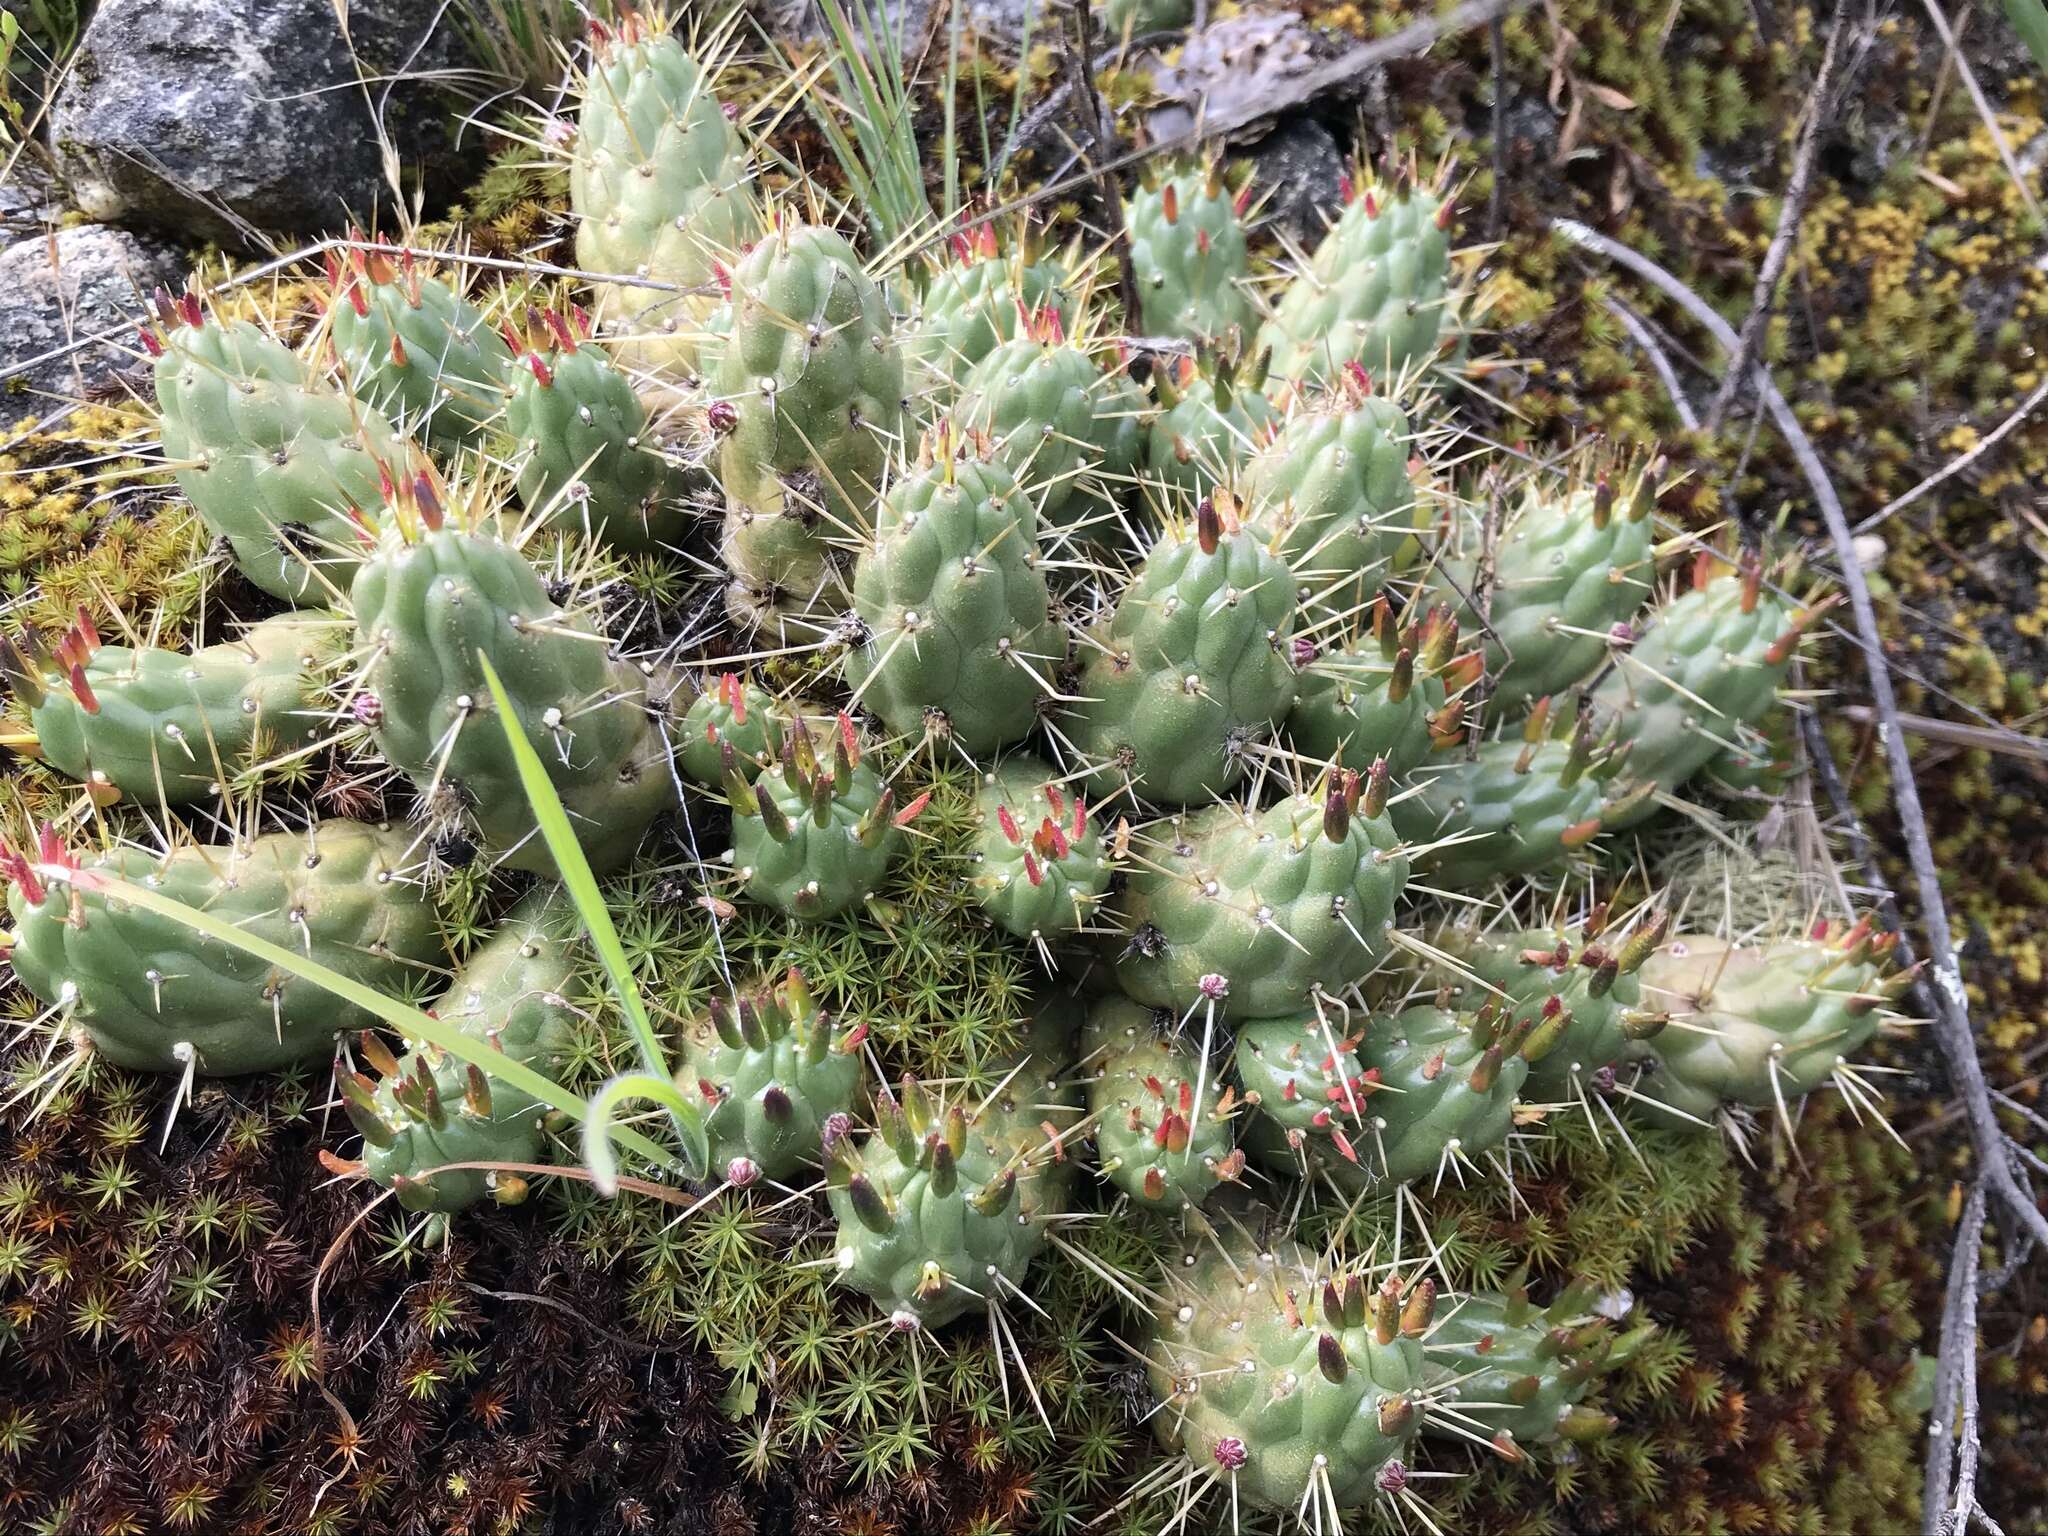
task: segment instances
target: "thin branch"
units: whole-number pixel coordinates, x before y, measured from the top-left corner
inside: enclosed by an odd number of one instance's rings
[[[1929,1449],[1923,1487],[1922,1536],[1942,1536],[1951,1529],[1960,1532],[1964,1522],[1951,1523],[1951,1487],[1953,1483],[1956,1507],[1966,1512],[1974,1500],[1975,1456],[1970,1453],[1975,1440],[1976,1399],[1974,1361],[1976,1325],[1976,1273],[1985,1217],[1985,1193],[1981,1182],[1972,1187],[1957,1233],[1938,1335],[1937,1369],[1929,1421]],[[1962,1425],[1956,1427],[1959,1400],[1962,1405]],[[1960,1444],[1965,1454],[1959,1458],[1952,1447]]]
[[[1663,385],[1684,428],[1689,432],[1699,432],[1702,424],[1684,392],[1673,365],[1643,320],[1634,310],[1610,295],[1605,300],[1605,305],[1649,361]]]
[[[1939,4],[1934,0],[1923,0],[1923,4],[1974,104],[2020,197],[2036,220],[2042,219],[2042,210],[2017,163],[1992,109]]]
[[[1902,729],[1922,738],[1968,749],[1992,752],[2048,764],[2048,740],[2002,728],[1994,729],[1956,723],[1909,713],[1901,713],[1897,720]],[[1853,705],[1840,710],[1844,717],[1858,724],[1870,724],[1876,718],[1867,706]]]
[[[1493,180],[1489,193],[1487,226],[1489,240],[1499,240],[1503,235],[1504,189],[1506,178],[1505,97],[1507,89],[1506,55],[1503,17],[1496,15],[1488,21],[1490,63],[1493,97],[1491,105],[1491,145]]]
[[[1758,333],[1773,306],[1777,287],[1788,262],[1804,212],[1821,128],[1830,113],[1833,76],[1847,20],[1848,0],[1836,0],[1831,25],[1812,89],[1810,108],[1796,149],[1793,170],[1785,192],[1779,221],[1754,287],[1751,308],[1739,332],[1725,372],[1705,417],[1705,431],[1717,432],[1741,384]]]
[[[1106,111],[1095,80],[1093,13],[1093,0],[1082,0],[1075,6],[1079,38],[1078,50],[1071,56],[1070,65],[1090,120],[1088,138],[1080,152],[1083,169],[1093,167],[1104,152],[1114,162],[1118,143],[1114,118]],[[1134,271],[1128,256],[1122,196],[1115,170],[1106,164],[1096,172],[1095,190],[1110,250],[1119,252],[1118,266],[1120,297],[1124,312],[1134,325],[1140,310]]]
[[[2048,378],[2044,378],[2019,406],[1999,425],[1967,451],[1855,526],[1854,532],[1861,534],[1879,526],[1937,486],[1965,470],[2024,422],[2048,397]]]

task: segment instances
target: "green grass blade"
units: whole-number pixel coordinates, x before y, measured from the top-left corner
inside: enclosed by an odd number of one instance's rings
[[[518,721],[514,708],[488,656],[479,650],[479,661],[522,785],[563,884],[606,973],[638,1047],[647,1076],[666,1081],[670,1069],[603,896],[545,768]],[[669,1105],[682,1152],[692,1176],[702,1176],[708,1166],[708,1142],[698,1110],[677,1096]]]
[[[2028,50],[2038,69],[2048,74],[2048,6],[2041,0],[2003,0],[2005,16]]]

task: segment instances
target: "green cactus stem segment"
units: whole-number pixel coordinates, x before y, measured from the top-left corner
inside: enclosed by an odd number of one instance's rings
[[[208,530],[227,539],[237,567],[264,592],[295,605],[325,606],[349,588],[367,534],[356,518],[378,505],[381,466],[400,462],[399,439],[389,422],[371,406],[326,388],[288,348],[245,320],[223,325],[210,321],[196,292],[175,301],[161,289],[156,300],[159,328],[143,335],[152,354],[163,450],[181,489]]]
[[[1490,1440],[1500,1455],[1519,1460],[1522,1446],[1598,1440],[1616,1428],[1616,1419],[1585,1404],[1586,1397],[1637,1349],[1652,1331],[1647,1324],[1618,1336],[1609,1320],[1586,1310],[1592,1297],[1584,1287],[1568,1287],[1545,1309],[1529,1302],[1525,1270],[1512,1279],[1505,1293],[1477,1291],[1444,1301],[1425,1347],[1431,1366],[1451,1376],[1440,1415],[1423,1425],[1423,1433],[1455,1438],[1449,1426],[1454,1421]]]
[[[676,1074],[677,1087],[703,1111],[714,1171],[742,1189],[764,1179],[779,1183],[821,1161],[825,1138],[835,1124],[844,1125],[856,1107],[864,1071],[860,1049],[868,1031],[862,1023],[839,1030],[817,1004],[799,971],[793,968],[778,982],[742,991],[736,998],[715,997],[685,1032],[685,1061]]]
[[[1250,293],[1245,214],[1251,199],[1251,184],[1235,192],[1225,182],[1220,159],[1212,156],[1204,166],[1181,168],[1141,188],[1124,207],[1129,260],[1147,334],[1210,342],[1250,340],[1257,326],[1259,313]]]
[[[610,548],[632,553],[673,546],[687,532],[693,503],[708,499],[709,481],[693,488],[689,475],[658,452],[647,416],[630,380],[589,337],[580,311],[529,310],[524,330],[507,327],[505,427],[516,447],[520,500],[545,526],[570,528]]]
[[[1282,1017],[1314,1006],[1318,997],[1334,998],[1366,974],[1386,950],[1396,901],[1407,882],[1409,866],[1385,814],[1386,777],[1381,773],[1332,778],[1321,795],[1290,795],[1262,812],[1234,804],[1218,805],[1156,828],[1113,904],[1117,982],[1135,1001],[1185,1014],[1199,1008],[1223,1019]]]
[[[134,1070],[224,1076],[276,1069],[325,1055],[339,1034],[371,1026],[370,1015],[245,953],[95,891],[91,873],[147,884],[153,890],[387,993],[419,993],[445,959],[431,899],[404,871],[413,836],[403,829],[329,820],[302,832],[274,833],[220,847],[181,845],[168,854],[125,845],[80,861],[46,825],[33,855],[0,846],[14,938],[9,960],[20,983],[79,1031],[113,1065]],[[79,876],[61,884],[38,877],[37,863],[77,870]]]
[[[1403,166],[1391,187],[1347,179],[1344,208],[1304,269],[1284,289],[1259,338],[1276,378],[1328,386],[1352,362],[1387,383],[1423,373],[1435,360],[1447,333],[1456,334],[1449,231],[1453,208],[1444,192],[1415,187],[1413,171]]]
[[[698,364],[698,340],[720,299],[717,278],[763,229],[744,140],[715,93],[711,73],[660,20],[637,12],[592,27],[593,63],[584,81],[569,165],[569,195],[576,222],[577,265],[590,272],[642,279],[646,285],[611,281],[594,287],[600,326],[622,366],[671,386],[690,381]]]
[[[1161,806],[1201,803],[1228,792],[1248,774],[1254,746],[1293,702],[1296,683],[1292,643],[1297,598],[1286,567],[1251,533],[1236,525],[1212,499],[1193,518],[1170,525],[1151,549],[1110,616],[1086,647],[1075,699],[1065,719],[1066,735],[1089,769],[1078,781],[1100,800],[1122,791]]]
[[[1098,1172],[1139,1207],[1170,1212],[1200,1205],[1219,1184],[1236,1181],[1242,1174],[1245,1155],[1235,1146],[1236,1093],[1219,1073],[1208,1071],[1172,1034],[1173,1020],[1122,998],[1104,998],[1092,1007],[1082,1039],[1082,1068],[1089,1074],[1088,1105],[1096,1142]]]
[[[1198,1476],[1212,1478],[1243,1506],[1291,1514],[1313,1500],[1326,1508],[1352,1508],[1403,1489],[1408,1482],[1416,1433],[1427,1419],[1427,1368],[1422,1341],[1430,1326],[1436,1286],[1426,1279],[1405,1287],[1392,1276],[1376,1287],[1363,1268],[1324,1260],[1288,1236],[1273,1234],[1276,1217],[1222,1223],[1197,1222],[1160,1277],[1163,1297],[1147,1350],[1147,1371],[1164,1406],[1153,1418],[1162,1442],[1185,1455]]]
[[[976,803],[977,824],[970,887],[973,897],[1007,933],[1043,944],[1087,927],[1108,888],[1115,866],[1104,847],[1098,819],[1092,819],[1083,793],[1062,790],[1050,766],[1029,758],[1012,758],[983,777]]]
[[[1664,1125],[1715,1124],[1726,1106],[1788,1114],[1790,1104],[1839,1078],[1849,1059],[1860,1052],[1915,980],[1915,972],[1887,970],[1897,935],[1878,932],[1867,916],[1843,928],[1819,922],[1810,936],[1752,945],[1693,935],[1676,936],[1649,957],[1638,973],[1645,1001],[1670,1015],[1670,1028],[1631,1046],[1628,1059],[1654,1068],[1635,1081],[1630,1104]]]
[[[424,479],[391,505],[390,525],[353,585],[353,603],[366,656],[354,705],[387,761],[410,777],[428,801],[428,812],[451,828],[464,829],[509,867],[552,873],[553,863],[522,788],[478,659],[487,654],[519,712],[519,726],[536,747],[593,869],[614,869],[631,857],[650,822],[677,802],[669,750],[644,670],[619,658],[583,618],[555,606],[530,563],[494,533],[446,522],[435,489]]]
[[[786,731],[779,761],[749,784],[741,773],[728,774],[725,788],[733,813],[732,864],[750,899],[811,920],[833,916],[873,894],[902,848],[905,828],[923,812],[930,796],[924,793],[899,808],[894,789],[886,786],[862,753],[850,717],[839,715],[830,762],[821,761],[809,732],[793,726]]]
[[[453,452],[481,447],[504,408],[503,377],[509,350],[483,314],[443,278],[420,271],[410,250],[401,250],[395,259],[356,234],[344,254],[330,251],[326,259],[332,339],[350,393],[388,416],[438,451]]]
[[[1055,618],[1038,554],[1038,521],[1030,501],[1002,463],[975,458],[973,447],[944,431],[927,438],[917,467],[898,478],[883,500],[872,541],[861,553],[854,574],[853,604],[865,628],[865,638],[846,652],[843,671],[856,696],[900,734],[948,736],[968,753],[979,757],[1029,733],[1066,657],[1068,637]]]
[[[880,1091],[871,1135],[858,1141],[841,1130],[827,1139],[828,1196],[837,1221],[836,1268],[841,1282],[871,1298],[899,1330],[936,1329],[970,1312],[1000,1309],[1023,1282],[1028,1268],[1046,1244],[1048,1227],[1071,1203],[1075,1163],[1066,1141],[1078,1135],[1083,1088],[1071,1071],[1072,1006],[1057,998],[1042,1008],[1015,1058],[1000,1066],[997,1090],[983,1096],[958,1090],[949,1098],[906,1075],[898,1092]]]
[[[265,758],[292,753],[319,739],[327,723],[319,699],[324,672],[343,648],[342,619],[310,611],[264,620],[233,641],[183,653],[155,647],[106,646],[83,606],[74,624],[52,644],[31,633],[19,642],[0,639],[0,674],[27,712],[30,735],[8,739],[18,750],[31,751],[88,788],[99,804],[125,798],[172,806],[218,802]]]

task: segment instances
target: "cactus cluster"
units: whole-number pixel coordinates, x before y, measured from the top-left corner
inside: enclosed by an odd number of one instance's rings
[[[580,934],[498,713],[500,689],[592,866],[643,922],[634,953],[677,1054],[645,1082],[702,1127],[711,1165],[691,1205],[826,1201],[833,1236],[808,1262],[906,1334],[976,1315],[1022,1361],[1010,1324],[1070,1258],[1142,1312],[1156,1426],[1187,1489],[1282,1512],[1414,1499],[1424,1436],[1475,1439],[1508,1457],[1608,1428],[1599,1384],[1633,1345],[1573,1287],[1539,1313],[1525,1286],[1462,1289],[1451,1247],[1429,1243],[1430,1279],[1406,1236],[1450,1188],[1504,1180],[1561,1111],[1622,1130],[1734,1126],[1830,1084],[1868,1103],[1852,1062],[1908,984],[1869,923],[1738,934],[1687,928],[1658,894],[1595,904],[1639,858],[1631,832],[1688,792],[1751,786],[1782,759],[1790,665],[1823,600],[1791,593],[1796,568],[1660,526],[1661,466],[1585,456],[1561,472],[1484,467],[1440,384],[1459,375],[1466,313],[1446,180],[1362,175],[1306,268],[1272,277],[1220,156],[1132,192],[1123,255],[1139,312],[1119,315],[1092,262],[965,220],[937,267],[902,275],[827,224],[756,200],[757,146],[673,28],[632,12],[599,27],[566,159],[584,291],[465,288],[457,265],[361,239],[329,266],[327,320],[303,352],[190,296],[160,300],[150,333],[165,460],[236,564],[283,612],[190,653],[102,644],[94,621],[0,645],[21,720],[4,740],[88,791],[76,808],[128,834],[86,856],[51,831],[4,853],[12,973],[57,1024],[119,1067],[227,1076],[338,1055],[335,1080],[368,1176],[418,1213],[518,1201],[550,1142],[539,1100],[421,1039],[391,1043],[365,1011],[121,895],[130,881],[394,995],[430,997],[442,1024],[578,1090],[616,1042],[578,985]],[[879,1000],[842,994],[848,947],[885,952],[906,989],[949,1009],[956,954],[972,944],[1016,964],[959,1006],[948,1050],[871,1026]],[[412,827],[305,819],[264,785],[266,763],[318,755],[355,806],[384,795]],[[505,914],[447,981],[437,899]],[[663,974],[674,937],[721,964],[717,987]],[[211,824],[273,829],[204,844],[171,813],[194,806]],[[1386,1242],[1339,1259],[1330,1232]]]

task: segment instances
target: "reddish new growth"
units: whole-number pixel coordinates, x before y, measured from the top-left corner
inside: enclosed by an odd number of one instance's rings
[[[580,341],[589,338],[588,316],[579,306],[573,306],[568,317],[553,308],[527,306],[523,326],[507,321],[501,328],[501,334],[513,356],[524,358],[538,383],[545,388],[553,385],[553,371],[542,353],[551,350],[561,355],[574,354]]]
[[[1052,812],[1042,819],[1022,856],[1028,881],[1035,888],[1043,883],[1045,866],[1065,859],[1087,832],[1085,799],[1077,795],[1074,805],[1070,832],[1060,823],[1067,815],[1064,797],[1055,785],[1047,784],[1043,790]],[[1022,845],[1025,840],[1018,823],[1007,805],[999,804],[997,808],[998,823],[1006,839],[1013,845]]]
[[[1064,340],[1064,322],[1057,305],[1044,305],[1033,311],[1020,299],[1017,304],[1020,327],[1026,337],[1043,345],[1052,346],[1061,344]]]
[[[998,245],[993,226],[985,221],[970,228],[957,231],[950,237],[950,246],[957,261],[964,265],[979,259],[992,259],[998,254]]]
[[[327,277],[336,301],[346,297],[360,317],[368,315],[368,300],[364,286],[383,287],[402,281],[402,290],[407,306],[417,309],[421,303],[421,277],[410,250],[400,249],[395,265],[388,249],[371,242],[359,227],[351,227],[348,236],[349,246],[345,257],[330,249],[325,259]],[[394,362],[404,366],[402,347],[394,337]]]
[[[84,710],[96,716],[101,706],[86,676],[86,667],[102,643],[89,612],[80,604],[74,621],[53,646],[46,647],[39,633],[32,629],[26,630],[20,643],[0,637],[0,675],[31,710],[41,706],[48,696],[47,674],[54,671]]]
[[[594,55],[607,61],[615,49],[632,47],[657,34],[658,28],[632,9],[621,6],[616,21],[608,23],[594,16],[588,20],[588,33]]]
[[[9,844],[0,843],[0,879],[20,887],[31,905],[41,905],[49,891],[37,872],[39,867],[75,871],[79,867],[51,822],[45,821],[39,829],[34,863]]]
[[[715,678],[713,685],[715,695],[728,711],[735,726],[744,727],[747,719],[747,707],[743,681],[737,673],[724,673]],[[721,740],[716,721],[706,721],[705,738],[707,742],[716,743]]]

